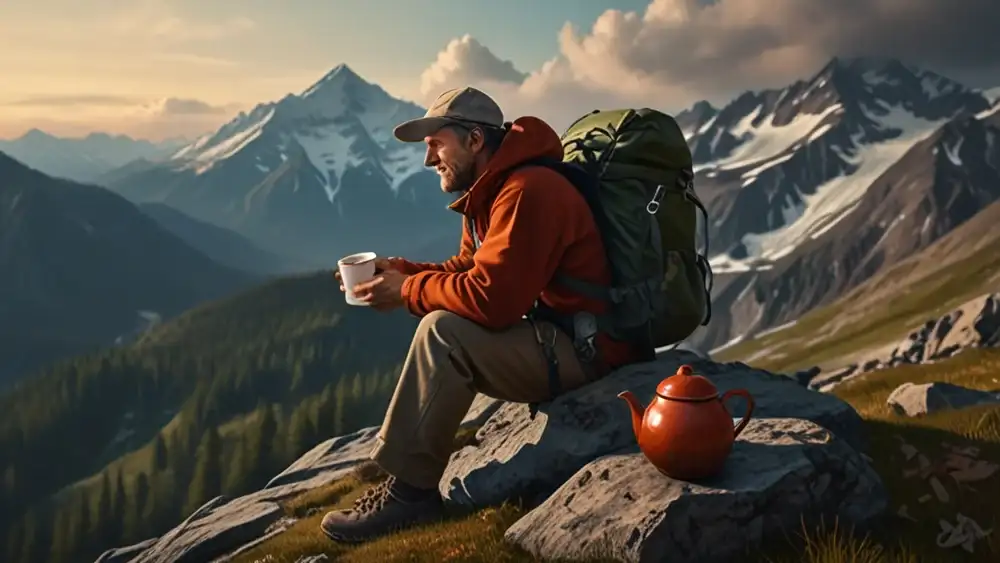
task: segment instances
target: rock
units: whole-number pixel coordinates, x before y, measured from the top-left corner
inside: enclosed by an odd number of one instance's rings
[[[478,394],[464,419],[461,424],[460,428],[464,429],[469,428],[476,428],[482,426],[504,403],[504,401],[481,394]]]
[[[265,488],[276,487],[282,485],[304,481],[321,474],[345,474],[360,464],[369,460],[379,428],[369,427],[344,436],[332,438],[321,443],[302,456],[281,473],[269,481]]]
[[[903,416],[916,417],[948,409],[958,409],[976,405],[989,404],[1000,404],[1000,393],[993,393],[985,391],[971,389],[948,383],[940,382],[921,384],[915,384],[907,382],[896,388],[887,399],[887,404],[896,413]]]
[[[711,360],[711,356],[710,353],[697,346],[692,343],[684,341],[671,346],[666,346],[655,349],[658,356],[669,352],[680,351],[689,352],[704,360]]]
[[[630,562],[668,561],[672,563],[746,560],[746,553],[770,538],[783,539],[785,534],[801,528],[801,519],[814,520],[820,516],[861,527],[885,510],[888,498],[879,477],[857,451],[813,422],[790,419],[753,420],[742,432],[721,475],[697,483],[673,480],[661,474],[639,453],[622,453],[603,457],[587,464],[542,504],[523,517],[507,530],[504,538],[537,556],[556,559],[578,560],[602,556]]]
[[[812,380],[822,372],[821,368],[817,366],[814,366],[805,370],[801,370],[792,375],[792,378],[802,386],[809,387]]]
[[[948,358],[967,348],[1000,346],[1000,293],[991,293],[972,299],[944,316],[929,320],[909,333],[901,342],[891,349],[886,348],[875,357],[864,359],[855,364],[815,377],[810,384],[810,388],[828,392],[838,385],[867,373],[900,365],[925,363]]]
[[[129,546],[110,549],[99,556],[95,563],[125,563],[134,560],[136,556],[150,547],[157,541],[157,538],[151,538]]]
[[[852,445],[862,448],[864,433],[860,417],[848,404],[833,396],[814,392],[804,388],[788,377],[754,369],[740,363],[721,364],[703,360],[688,352],[672,352],[653,362],[623,368],[601,380],[563,396],[541,407],[534,421],[530,418],[528,405],[510,403],[500,408],[477,433],[477,445],[465,447],[454,453],[440,483],[440,491],[448,502],[465,506],[488,506],[516,497],[537,501],[545,497],[586,464],[598,457],[636,445],[629,410],[625,402],[615,397],[620,391],[630,390],[648,402],[660,380],[674,373],[681,364],[689,363],[699,375],[707,375],[722,392],[734,388],[746,388],[756,402],[755,418],[801,418],[811,420],[831,430]],[[744,400],[736,398],[728,404],[735,416],[743,416]]]
[[[367,428],[352,434],[328,440],[307,453],[271,481],[260,491],[232,499],[217,497],[201,507],[179,525],[162,536],[130,547],[114,549],[100,555],[99,562],[126,561],[133,563],[201,563],[225,556],[266,536],[282,532],[274,527],[285,515],[279,503],[306,491],[324,486],[347,475],[356,467],[368,459],[378,428]]]

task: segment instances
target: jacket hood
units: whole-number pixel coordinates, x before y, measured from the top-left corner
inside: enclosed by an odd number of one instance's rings
[[[515,120],[500,146],[489,162],[487,168],[468,191],[454,202],[449,207],[466,215],[479,210],[493,198],[501,186],[500,180],[513,168],[527,161],[540,158],[550,158],[559,160],[563,159],[563,149],[560,137],[545,121],[533,116],[525,116]]]

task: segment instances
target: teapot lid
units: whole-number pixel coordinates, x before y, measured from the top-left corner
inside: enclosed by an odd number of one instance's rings
[[[664,398],[669,399],[688,401],[701,401],[714,399],[718,397],[718,391],[714,384],[704,376],[694,375],[693,368],[689,365],[681,365],[674,375],[663,380],[656,388],[656,394]]]

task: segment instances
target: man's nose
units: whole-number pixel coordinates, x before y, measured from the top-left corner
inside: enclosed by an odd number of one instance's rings
[[[438,159],[435,151],[430,147],[428,147],[425,153],[424,166],[429,167],[436,166],[438,162]]]

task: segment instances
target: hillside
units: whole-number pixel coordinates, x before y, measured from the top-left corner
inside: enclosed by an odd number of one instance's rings
[[[404,313],[376,314],[368,309],[347,306],[329,273],[284,278],[195,309],[151,331],[132,345],[60,363],[0,397],[0,475],[6,476],[0,488],[0,523],[8,522],[1,536],[7,540],[5,561],[79,561],[111,546],[144,539],[185,517],[197,505],[222,492],[233,495],[259,486],[321,438],[380,422],[416,320]],[[81,527],[98,526],[91,535],[80,535]]]
[[[1000,220],[1000,202],[994,202],[965,222],[923,250],[881,271],[831,304],[809,312],[796,321],[714,351],[716,357],[750,362],[772,369],[789,372],[817,365],[825,368],[846,365],[851,359],[899,340],[911,329],[977,295],[996,290],[1000,285],[1000,229],[995,228]]]
[[[317,269],[304,263],[264,250],[246,238],[233,231],[192,218],[177,210],[161,203],[140,203],[137,207],[144,213],[153,218],[163,227],[216,262],[238,270],[260,274],[289,273]],[[333,264],[332,260],[327,266]]]
[[[253,277],[218,264],[167,231],[125,199],[103,188],[51,178],[0,153],[0,319],[0,386],[24,372],[55,359],[114,344],[117,338],[127,338],[144,324],[144,317],[168,318],[200,302],[220,297],[253,282]]]

